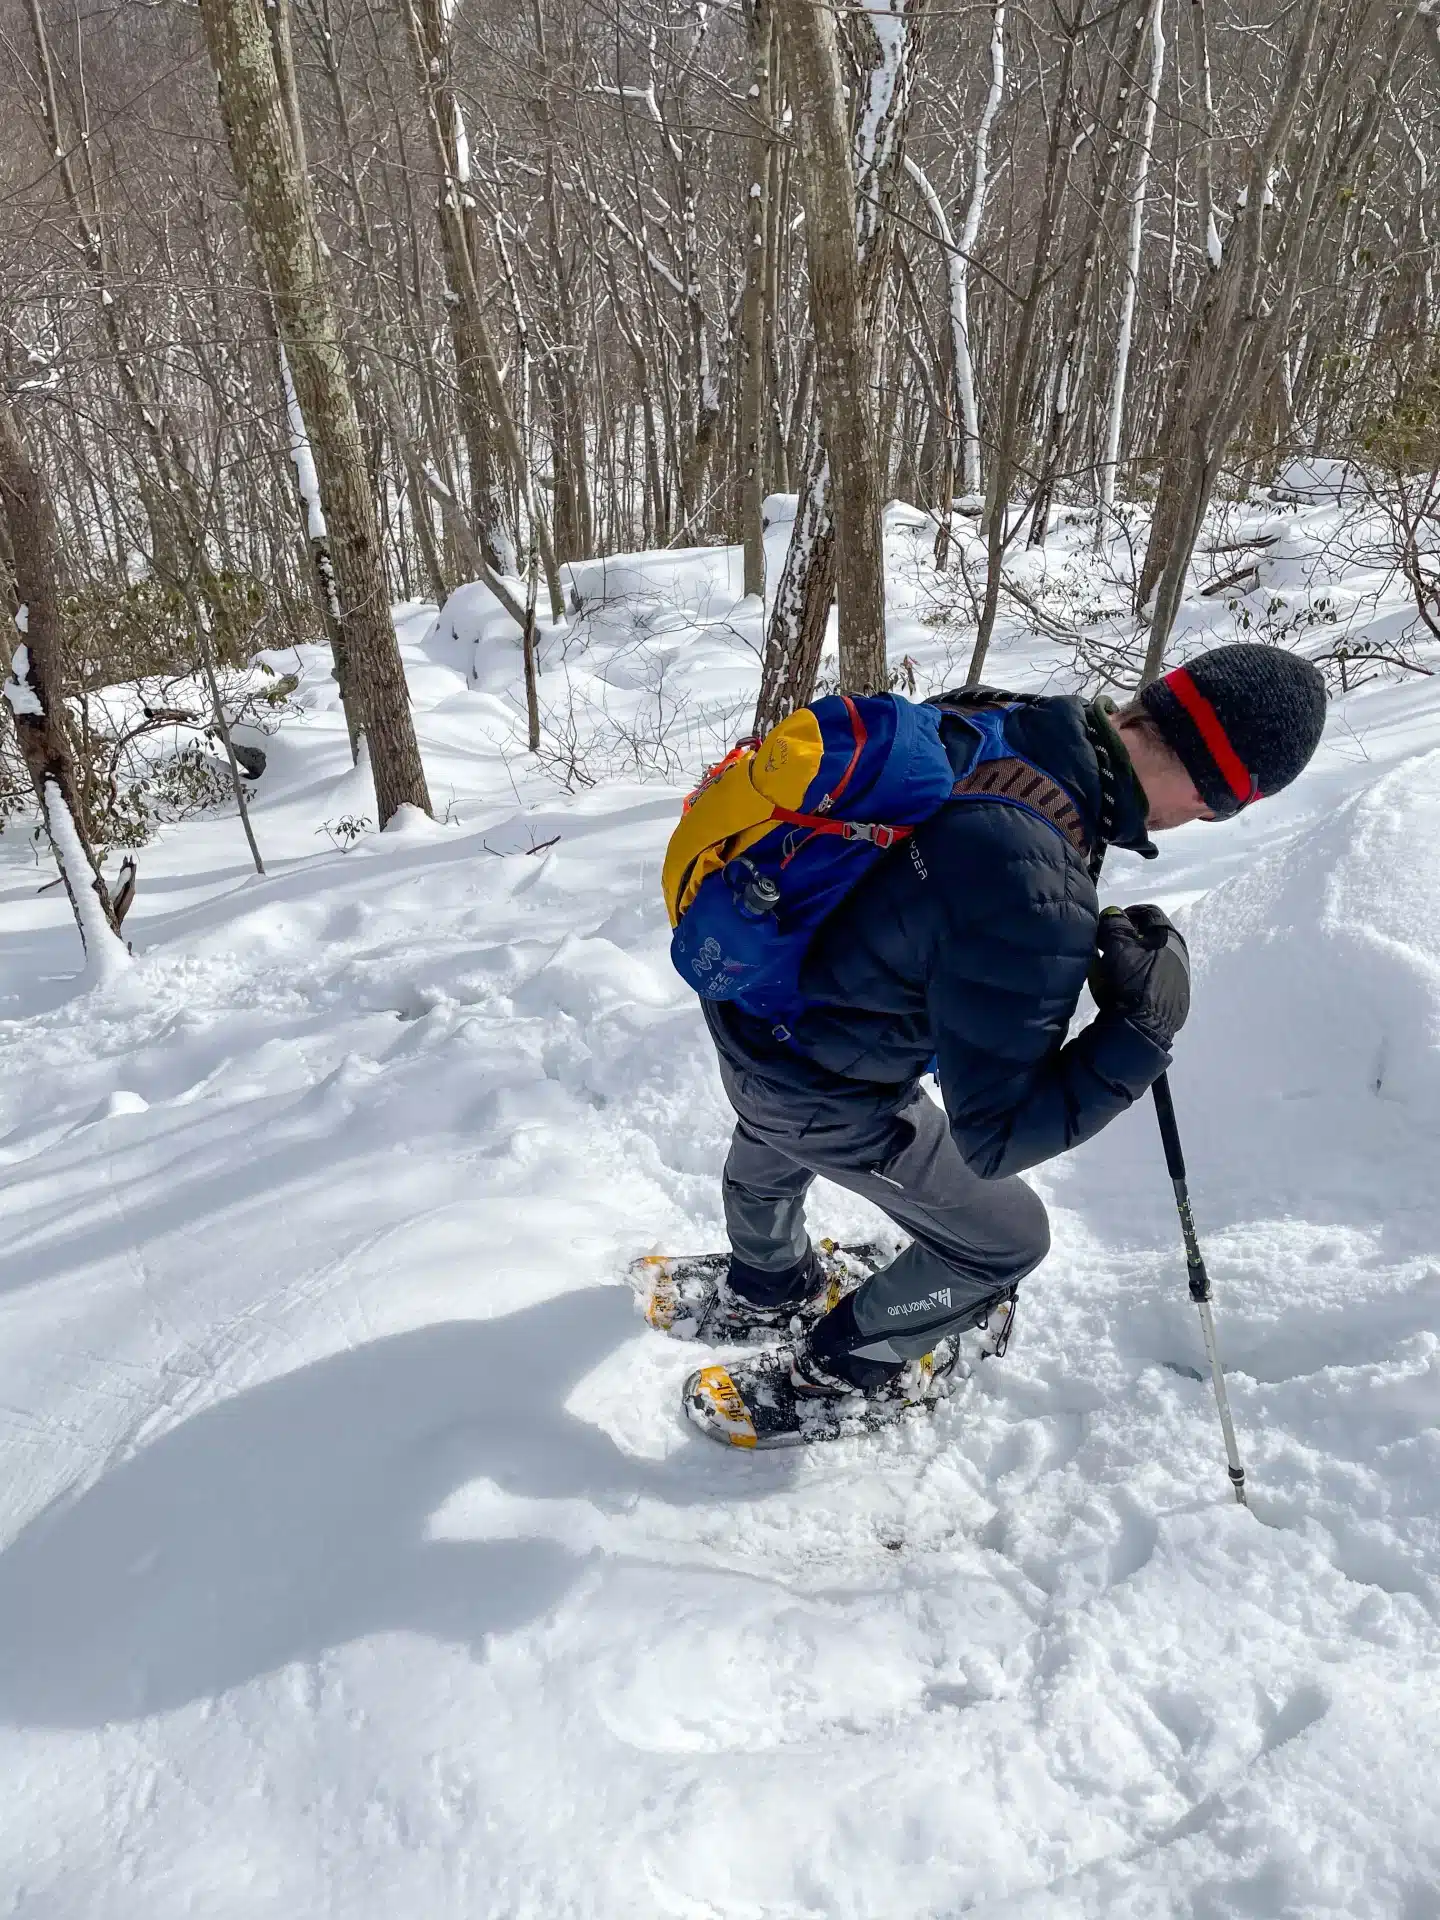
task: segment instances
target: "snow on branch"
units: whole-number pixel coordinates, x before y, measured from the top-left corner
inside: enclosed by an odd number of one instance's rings
[[[667,268],[645,241],[637,237],[619,215],[614,211],[600,194],[588,187],[581,187],[587,199],[601,212],[607,222],[636,253],[646,259],[653,272],[659,277],[682,299],[690,300],[691,292],[681,280]]]

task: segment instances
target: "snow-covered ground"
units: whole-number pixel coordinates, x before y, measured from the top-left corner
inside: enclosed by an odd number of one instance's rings
[[[574,569],[586,611],[546,648],[547,764],[526,758],[516,651],[477,589],[399,620],[438,824],[412,817],[339,851],[374,801],[349,762],[331,680],[314,655],[255,801],[268,877],[253,877],[233,818],[171,826],[143,856],[128,978],[79,994],[75,930],[14,833],[0,843],[0,1907],[32,1920],[418,1920],[684,1916],[684,1920],[1440,1916],[1440,698],[1431,681],[1373,682],[1336,703],[1323,751],[1301,785],[1233,825],[1168,835],[1158,867],[1111,855],[1109,893],[1180,907],[1197,960],[1196,1010],[1172,1073],[1254,1509],[1233,1506],[1150,1109],[1033,1178],[1052,1208],[1056,1251],[1027,1287],[1016,1342],[928,1421],[800,1456],[725,1454],[681,1425],[675,1395],[693,1354],[643,1328],[622,1277],[637,1253],[717,1245],[725,1110],[695,1007],[668,966],[658,867],[680,792],[746,718],[761,624],[732,553],[639,556]],[[1404,602],[1333,553],[1338,508],[1279,513],[1255,589],[1187,608],[1190,637],[1331,618],[1398,634]],[[927,686],[963,672],[965,637],[935,623],[924,529],[892,515],[892,646]],[[1106,593],[1077,532],[1015,568],[1036,606],[1106,633]],[[991,658],[992,680],[1069,688],[1070,649],[1013,617]],[[821,1187],[812,1224],[848,1232],[875,1224],[858,1202]]]

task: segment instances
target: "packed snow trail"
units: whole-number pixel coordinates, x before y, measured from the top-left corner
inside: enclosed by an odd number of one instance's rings
[[[9,840],[0,844],[0,1436],[0,1911],[43,1920],[444,1916],[1100,1920],[1440,1914],[1440,1377],[1440,1196],[1440,701],[1427,682],[1365,689],[1340,705],[1312,774],[1235,826],[1168,834],[1158,870],[1112,855],[1108,893],[1179,907],[1197,959],[1196,1006],[1172,1075],[1254,1511],[1234,1508],[1150,1106],[1034,1178],[1052,1208],[1056,1251],[1026,1288],[1015,1342],[932,1418],[799,1456],[725,1454],[683,1427],[675,1396],[695,1350],[646,1330],[617,1276],[638,1252],[720,1244],[718,1169],[729,1124],[696,1008],[668,967],[658,862],[681,789],[617,772],[570,796],[524,756],[514,648],[462,631],[463,597],[436,627],[417,609],[400,627],[441,825],[410,818],[340,854],[324,830],[367,806],[322,659],[306,656],[305,718],[276,737],[254,815],[271,876],[250,878],[233,818],[177,826],[144,856],[128,978],[78,994],[75,929]],[[547,655],[545,686],[695,770],[752,687],[759,609],[738,599],[739,556],[705,552],[599,566],[611,598]],[[822,1186],[812,1224],[860,1238],[877,1218]],[[899,607],[900,646],[939,673],[938,639]],[[1048,657],[1011,648],[995,669],[1040,685]]]

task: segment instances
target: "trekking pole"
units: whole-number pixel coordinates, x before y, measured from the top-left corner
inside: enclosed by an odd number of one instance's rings
[[[1247,1507],[1244,1470],[1240,1458],[1216,1341],[1210,1283],[1198,1241],[1188,1195],[1185,1164],[1168,1076],[1163,1072],[1153,1084],[1152,1091],[1169,1174],[1173,1185],[1184,1240],[1190,1295],[1198,1310],[1226,1447],[1229,1477],[1238,1503]]]

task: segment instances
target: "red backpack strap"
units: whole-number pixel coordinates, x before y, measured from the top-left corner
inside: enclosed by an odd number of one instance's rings
[[[885,850],[911,835],[915,828],[911,825],[893,825],[834,819],[828,815],[805,813],[777,806],[772,811],[772,818],[781,822],[806,828],[809,832],[868,842]]]
[[[1081,816],[1068,794],[1056,781],[1029,762],[1018,757],[1008,756],[984,761],[956,784],[953,795],[1002,799],[1043,816],[1084,859],[1089,851]]]

